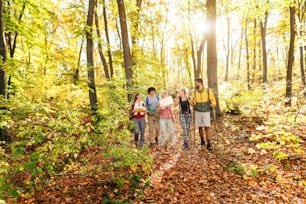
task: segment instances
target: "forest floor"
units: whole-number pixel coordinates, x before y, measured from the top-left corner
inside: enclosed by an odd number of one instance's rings
[[[211,128],[213,151],[209,152],[203,147],[199,146],[199,137],[195,141],[192,133],[189,144],[190,146],[186,151],[182,146],[183,137],[181,133],[181,129],[178,120],[175,124],[177,130],[177,137],[170,143],[167,153],[156,146],[149,151],[154,159],[153,170],[143,174],[141,179],[123,180],[121,184],[114,180],[118,172],[105,171],[93,176],[88,176],[78,173],[77,166],[69,173],[52,177],[48,184],[32,198],[23,200],[24,203],[124,203],[124,199],[133,203],[228,203],[295,203],[299,204],[306,203],[306,157],[305,153],[306,147],[305,139],[306,126],[305,121],[289,126],[274,123],[275,127],[281,125],[282,132],[276,129],[268,130],[268,119],[263,117],[225,114],[213,124]],[[92,148],[85,150],[81,157],[89,164],[88,171],[94,171],[99,166],[111,163],[111,161],[101,157],[101,148]],[[293,146],[290,138],[291,134],[298,135],[299,141],[299,150],[292,151]],[[285,145],[282,140],[275,139],[280,135],[285,135]],[[260,142],[266,144],[267,148],[259,148]],[[114,198],[120,198],[121,202],[115,202]],[[257,134],[261,138],[253,139]],[[122,174],[127,173],[123,169]]]
[[[199,142],[197,140],[195,145],[191,140],[191,147],[187,150],[183,150],[182,145],[182,135],[179,135],[179,141],[174,143],[168,154],[164,155],[153,149],[155,157],[155,164],[151,182],[153,187],[146,189],[143,203],[306,203],[306,192],[305,183],[302,184],[301,181],[305,182],[306,174],[306,158],[305,154],[282,162],[275,160],[266,151],[256,150],[256,143],[249,142],[249,136],[263,125],[263,119],[256,117],[250,117],[226,115],[216,122],[216,126],[212,126],[212,133],[214,148],[212,152],[207,151],[205,147],[198,146]],[[268,169],[269,166],[275,166],[274,172]],[[305,126],[298,130],[305,133]],[[306,149],[305,141],[302,148]],[[248,171],[248,164],[251,169]]]

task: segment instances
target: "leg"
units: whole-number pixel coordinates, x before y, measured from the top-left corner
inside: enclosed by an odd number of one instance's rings
[[[175,132],[174,125],[172,119],[168,119],[167,122],[168,123],[169,137],[168,141],[170,142],[175,136]]]
[[[165,144],[166,130],[166,123],[164,119],[160,119],[160,127],[161,135],[160,142],[160,146],[164,146]]]
[[[145,128],[145,119],[140,119],[139,124],[141,136],[140,139],[139,147],[142,148],[142,147],[144,143],[145,137],[144,138]]]
[[[205,127],[206,139],[209,144],[210,142],[210,127]]]
[[[192,118],[191,114],[187,114],[186,119],[187,134],[187,140],[190,135],[190,127],[192,119]]]
[[[180,122],[183,130],[184,142],[185,144],[187,141],[188,136],[187,123],[186,118],[186,114],[180,114]]]
[[[159,119],[155,117],[155,141],[157,145],[158,143],[158,139],[160,132],[160,123]]]
[[[149,140],[150,144],[154,143],[153,135],[154,125],[154,116],[148,115],[148,119],[149,131]]]
[[[201,145],[205,145],[204,136],[204,134],[203,127],[199,127],[199,133],[201,141]]]
[[[139,134],[139,123],[138,119],[133,119],[134,125],[135,125],[134,130],[134,141],[136,146],[137,146]]]

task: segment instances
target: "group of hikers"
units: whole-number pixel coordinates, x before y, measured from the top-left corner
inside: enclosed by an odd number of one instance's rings
[[[143,95],[140,93],[136,93],[132,106],[130,111],[134,125],[134,140],[136,147],[142,148],[145,140],[145,129],[146,123],[145,116],[147,115],[149,130],[149,139],[150,147],[158,145],[167,149],[167,145],[175,135],[175,130],[174,126],[175,118],[170,105],[163,106],[159,101],[169,96],[168,91],[162,90],[158,96],[154,87],[151,87],[147,89],[148,95],[143,101]],[[198,128],[201,141],[201,146],[205,146],[204,131],[205,130],[207,146],[205,147],[209,150],[212,150],[210,134],[210,125],[211,121],[210,114],[210,110],[216,106],[216,101],[213,92],[209,89],[204,87],[203,80],[199,78],[200,79],[195,79],[195,89],[190,96],[188,88],[181,88],[178,93],[173,106],[179,106],[179,118],[184,137],[183,146],[186,150],[188,147],[188,141],[191,133],[190,128],[192,121],[192,114],[191,109],[194,109],[194,124],[195,128]],[[167,129],[170,134],[166,135]],[[160,133],[160,139],[158,138]]]

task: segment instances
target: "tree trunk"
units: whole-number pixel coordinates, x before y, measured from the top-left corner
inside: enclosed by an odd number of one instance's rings
[[[261,36],[262,40],[262,57],[263,73],[263,82],[264,84],[267,83],[268,79],[267,78],[267,58],[266,41],[266,32],[268,16],[268,12],[266,10],[264,21],[260,21]]]
[[[190,0],[188,0],[188,16],[189,28],[189,32],[191,47],[191,53],[193,65],[194,77],[194,79],[198,78],[201,76],[197,76],[197,70],[195,54],[194,42],[191,28],[191,24],[190,9]]]
[[[207,69],[208,83],[208,87],[212,88],[215,91],[217,103],[216,109],[216,113],[219,118],[220,114],[220,111],[218,95],[218,88],[217,67],[217,60],[216,39],[216,0],[207,0],[207,5],[206,3],[207,11],[207,19],[210,25],[210,31],[207,36]]]
[[[239,52],[238,61],[237,76],[237,80],[239,80],[240,71],[241,65],[241,56],[243,44],[243,27],[241,27],[240,39],[239,46]]]
[[[88,80],[89,92],[89,96],[91,108],[94,113],[96,113],[97,107],[97,97],[95,83],[95,79],[94,62],[93,55],[94,57],[93,48],[93,29],[94,11],[96,3],[96,0],[89,0],[88,14],[87,19],[86,39],[87,45],[86,49],[87,59],[87,70]]]
[[[6,52],[6,48],[4,34],[3,16],[3,2],[4,1],[0,0],[0,55],[3,64],[0,65],[0,95],[4,97],[5,99],[6,95],[6,73],[3,68],[5,62],[7,57]]]
[[[295,7],[293,6],[291,7],[289,7],[290,19],[290,41],[288,55],[287,73],[286,82],[286,92],[285,105],[287,106],[291,106],[292,85],[292,69],[294,61],[294,52],[295,34]]]
[[[227,39],[225,40],[227,40],[226,44],[227,42],[226,53],[226,68],[225,81],[228,82],[229,69],[229,65],[230,51],[230,19],[228,15],[228,13],[226,18],[227,26]]]
[[[201,43],[197,52],[197,61],[196,76],[195,74],[196,78],[200,78],[203,72],[202,69],[202,62],[204,47],[205,47],[206,37],[204,33],[202,40],[201,39]]]
[[[255,76],[257,64],[257,45],[256,41],[257,41],[256,35],[257,27],[257,20],[255,17],[253,23],[254,23],[253,32],[253,39],[254,37],[253,41],[254,39],[253,44],[254,42],[253,47],[253,66],[252,64],[253,71],[252,76],[251,83],[254,83],[255,81]]]
[[[110,76],[108,67],[105,57],[103,53],[102,43],[102,39],[100,30],[98,16],[96,10],[94,14],[94,15],[96,30],[96,32],[98,40],[98,51],[101,61],[103,65],[105,75],[106,79],[110,80]]]
[[[304,63],[304,51],[302,46],[300,46],[300,63],[301,75],[302,83],[305,87],[306,86],[305,79]]]
[[[3,2],[4,1],[0,0],[0,55],[2,62],[0,66],[0,100],[2,95],[3,98],[6,98],[6,73],[3,69],[4,64],[6,61],[6,56],[7,58],[6,52],[5,37],[4,33],[3,16]],[[0,128],[0,141],[4,141],[9,142],[9,139],[8,134],[5,128]]]
[[[120,21],[121,35],[123,49],[123,53],[126,79],[126,86],[128,94],[128,101],[131,101],[132,99],[132,95],[131,90],[133,86],[132,79],[133,75],[132,66],[133,64],[132,59],[129,42],[129,38],[128,31],[126,15],[125,11],[124,0],[117,0],[119,17]]]
[[[104,25],[104,29],[107,42],[107,48],[109,63],[110,70],[110,74],[111,78],[113,77],[114,73],[113,66],[113,62],[111,49],[110,42],[108,27],[107,13],[106,12],[105,0],[103,0],[103,13]]]
[[[86,37],[82,36],[81,43],[78,55],[78,61],[77,66],[73,74],[73,83],[75,84],[79,81],[80,73],[79,75],[81,64],[81,59],[83,50],[84,40],[85,42],[85,38]]]
[[[249,51],[248,36],[248,28],[247,28],[248,26],[246,21],[245,34],[245,38],[246,54],[247,70],[247,86],[249,91],[251,89],[250,74],[250,60]]]

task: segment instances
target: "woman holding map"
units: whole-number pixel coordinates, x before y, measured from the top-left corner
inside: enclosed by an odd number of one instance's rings
[[[171,141],[175,134],[174,125],[174,117],[170,105],[173,104],[173,101],[171,96],[169,96],[168,91],[161,91],[160,94],[161,99],[159,102],[158,106],[158,110],[160,117],[160,128],[161,134],[160,145],[161,147],[165,147],[165,150],[167,150],[167,143]],[[167,138],[166,133],[166,132],[167,128],[169,132],[169,136]]]

